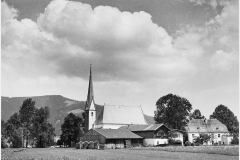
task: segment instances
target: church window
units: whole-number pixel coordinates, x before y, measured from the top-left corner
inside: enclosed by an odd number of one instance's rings
[[[91,116],[93,116],[93,112],[91,112]]]

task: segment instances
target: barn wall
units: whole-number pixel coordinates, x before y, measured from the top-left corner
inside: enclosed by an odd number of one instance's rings
[[[167,127],[163,126],[162,126],[155,131],[154,132],[154,136],[152,137],[157,138],[164,138],[168,137],[168,132],[170,131]],[[158,134],[161,132],[165,134],[162,135]]]

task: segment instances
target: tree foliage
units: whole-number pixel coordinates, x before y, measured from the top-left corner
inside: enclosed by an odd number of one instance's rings
[[[226,125],[230,133],[231,133],[235,136],[238,136],[239,130],[239,123],[237,117],[238,116],[235,116],[233,112],[227,107],[223,105],[218,105],[220,106],[217,106],[212,114],[211,116],[210,114],[210,118],[215,118],[221,122]]]
[[[27,98],[29,99],[24,100],[22,106],[20,107],[19,114],[20,121],[22,125],[23,131],[23,135],[25,140],[26,138],[26,142],[25,147],[29,146],[28,145],[28,141],[29,143],[30,136],[33,137],[31,134],[33,132],[31,132],[33,125],[33,120],[35,113],[36,110],[35,103],[31,98]]]
[[[24,100],[22,105],[18,113],[14,113],[9,119],[2,127],[3,132],[2,133],[2,138],[5,138],[12,146],[13,147],[22,147],[24,142],[26,142],[25,147],[29,146],[28,145],[29,140],[30,140],[38,147],[44,147],[53,143],[54,129],[53,127],[47,120],[49,116],[49,111],[48,107],[42,108],[37,109],[35,106],[35,102],[31,99],[27,99],[25,100]]]
[[[200,136],[194,139],[194,143],[197,145],[203,145],[203,143],[207,143],[210,139],[212,137],[207,134],[200,134]]]
[[[191,103],[185,98],[180,97],[176,95],[170,94],[169,94],[160,98],[156,103],[157,109],[155,112],[154,118],[157,123],[163,123],[172,128],[176,129],[185,130],[185,127],[188,122],[188,117],[191,111],[192,107]]]
[[[9,143],[11,147],[15,148],[22,147],[22,135],[21,124],[20,120],[19,115],[18,113],[14,113],[8,120],[7,122],[3,124],[2,129],[2,136],[4,140],[5,141]]]
[[[36,136],[36,146],[42,148],[50,145],[53,144],[54,138],[54,130],[53,126],[46,120],[49,118],[49,111],[48,107],[46,107],[44,108],[36,109],[34,118],[33,119],[33,128],[32,133],[35,138]]]
[[[190,119],[203,119],[206,117],[202,115],[199,109],[195,109],[191,115],[190,113],[190,117],[189,115]]]
[[[79,140],[80,136],[84,135],[83,134],[82,126],[83,124],[83,119],[79,117],[74,115],[73,113],[69,113],[67,116],[66,118],[65,116],[64,122],[61,127],[62,133],[60,137],[62,142],[65,144],[63,145],[70,147],[72,142],[75,143],[77,143]]]

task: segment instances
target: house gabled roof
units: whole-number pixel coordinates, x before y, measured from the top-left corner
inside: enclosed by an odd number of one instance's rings
[[[136,124],[147,125],[147,123],[145,120],[145,119],[144,115],[140,106],[132,106],[114,105],[107,105],[105,104],[98,114],[95,122],[96,126],[98,124],[118,124],[127,125]]]
[[[186,130],[187,132],[202,133],[209,133],[209,132],[213,133],[217,133],[221,132],[226,133],[228,132],[228,130],[226,126],[216,119],[211,119],[207,120],[201,119],[192,119],[188,124],[187,128],[186,126]]]
[[[130,125],[121,127],[121,129],[127,129],[134,132],[141,131],[155,131],[161,127],[163,127],[163,126],[170,130],[170,129],[163,124],[152,124],[148,125]]]
[[[94,130],[103,136],[107,139],[141,139],[143,138],[138,135],[126,129],[110,129],[94,128],[96,129],[92,129]]]

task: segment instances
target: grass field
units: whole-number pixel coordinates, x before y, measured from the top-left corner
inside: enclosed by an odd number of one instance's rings
[[[159,148],[151,149],[153,148],[131,149],[127,149],[105,150],[82,150],[71,148],[46,148],[40,149],[42,148],[22,149],[2,149],[2,160],[6,159],[13,160],[193,160],[191,159],[198,160],[238,160],[238,156],[234,156],[219,154],[215,152],[214,154],[205,153],[193,153],[182,151],[174,151],[169,149],[169,151],[163,151],[164,146],[163,148]],[[236,151],[239,148],[235,146],[234,150]],[[218,150],[220,154],[220,150],[218,149]]]

